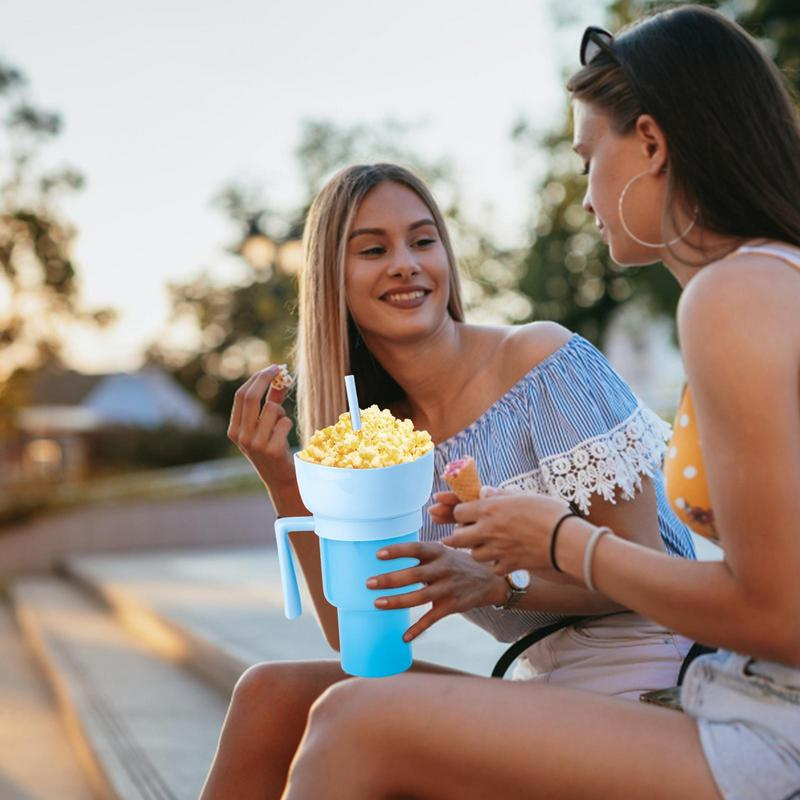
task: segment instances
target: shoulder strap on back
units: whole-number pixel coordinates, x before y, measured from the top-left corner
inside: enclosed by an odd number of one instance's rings
[[[744,254],[762,254],[771,256],[780,259],[799,270],[800,270],[800,254],[790,249],[771,245],[750,245],[740,247],[734,251],[733,255]]]

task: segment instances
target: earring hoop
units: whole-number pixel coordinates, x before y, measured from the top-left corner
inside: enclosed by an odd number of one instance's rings
[[[622,227],[626,234],[635,242],[643,246],[651,248],[659,248],[671,246],[682,240],[694,227],[696,220],[696,208],[693,217],[685,229],[677,236],[673,240],[657,243],[647,242],[636,236],[631,230],[625,220],[623,210],[623,205],[625,196],[632,184],[640,178],[649,173],[649,170],[645,170],[637,175],[633,176],[626,184],[620,194],[618,205],[618,213]]]

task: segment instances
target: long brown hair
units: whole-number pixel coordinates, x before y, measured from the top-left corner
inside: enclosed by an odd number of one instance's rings
[[[374,403],[384,407],[404,396],[403,390],[377,361],[367,347],[347,308],[345,293],[345,263],[347,234],[360,204],[369,191],[384,181],[396,182],[414,191],[430,211],[446,253],[450,269],[448,312],[453,319],[460,322],[464,319],[457,265],[443,216],[431,192],[419,178],[405,168],[392,164],[381,163],[347,167],[335,175],[318,194],[309,211],[304,234],[304,263],[299,280],[299,329],[294,358],[298,382],[297,402],[300,439],[303,444],[317,429],[333,423],[347,407],[343,378],[349,372],[356,376],[360,406],[365,407]]]
[[[777,67],[742,28],[711,9],[692,5],[668,10],[640,20],[612,41],[609,52],[603,50],[569,79],[567,86],[573,97],[589,103],[608,116],[613,130],[622,135],[631,132],[640,114],[651,114],[663,130],[669,144],[669,187],[666,208],[674,208],[673,199],[679,199],[687,210],[694,209],[698,226],[716,233],[744,238],[778,239],[800,247],[800,123],[794,101]]]

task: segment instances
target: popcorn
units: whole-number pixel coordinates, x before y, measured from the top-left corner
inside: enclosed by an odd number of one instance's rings
[[[349,413],[343,413],[335,424],[314,433],[304,450],[297,453],[301,459],[326,466],[361,469],[385,467],[415,460],[433,450],[433,443],[427,431],[416,431],[410,419],[398,420],[387,410],[380,410],[376,404],[360,411],[362,427],[359,431],[353,431]]]
[[[289,390],[294,384],[294,377],[289,371],[286,364],[279,365],[279,371],[271,383],[271,387],[277,390]]]

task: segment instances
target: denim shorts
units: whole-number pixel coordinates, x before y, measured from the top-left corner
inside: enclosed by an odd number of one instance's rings
[[[724,651],[696,658],[687,671],[681,693],[681,701],[685,712],[696,719],[705,756],[717,786],[725,800],[800,800],[800,669]]]

